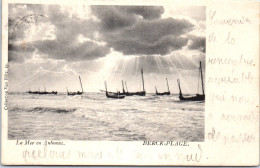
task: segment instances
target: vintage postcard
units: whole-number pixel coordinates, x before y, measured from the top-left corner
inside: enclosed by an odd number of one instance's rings
[[[165,1],[158,2],[151,0],[144,1],[98,0],[53,1],[29,0],[3,0],[2,5],[2,125],[1,163],[5,165],[151,165],[172,166],[176,165],[191,166],[259,166],[259,8],[259,1],[239,1]]]

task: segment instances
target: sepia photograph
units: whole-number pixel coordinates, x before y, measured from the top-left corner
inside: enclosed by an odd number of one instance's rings
[[[8,128],[8,140],[20,139],[55,140],[115,141],[177,141],[204,142],[205,116],[205,84],[206,32],[206,6],[147,6],[81,5],[23,4],[9,3],[8,8]]]

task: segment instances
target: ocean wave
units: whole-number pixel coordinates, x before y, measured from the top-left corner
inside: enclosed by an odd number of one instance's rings
[[[14,112],[24,110],[22,108],[18,107],[13,107],[11,108],[10,106],[8,111],[13,111]]]
[[[70,113],[76,111],[76,109],[71,109],[59,108],[43,107],[33,107],[35,108],[30,108],[25,111],[32,112],[46,112],[61,113]]]

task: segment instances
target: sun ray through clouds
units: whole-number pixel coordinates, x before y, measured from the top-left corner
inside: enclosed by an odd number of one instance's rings
[[[172,57],[169,57],[171,61],[169,62],[172,62],[175,67],[175,70],[178,75],[178,77],[183,85],[184,86],[184,90],[188,90],[186,91],[191,92],[189,85],[185,80],[185,78],[183,76],[183,70],[184,64],[180,61],[178,59],[177,60],[175,56],[170,56]],[[178,66],[179,65],[181,66]]]

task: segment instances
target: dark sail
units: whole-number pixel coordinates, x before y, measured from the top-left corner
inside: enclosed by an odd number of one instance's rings
[[[166,92],[159,93],[157,90],[156,86],[155,85],[156,95],[170,95],[170,92],[167,78],[166,77],[166,82],[168,91]]]
[[[203,77],[202,70],[201,61],[200,63],[199,72],[201,76],[202,90],[203,94],[202,95],[200,94],[196,94],[195,96],[189,97],[184,97],[182,94],[181,88],[180,85],[180,81],[178,78],[177,82],[179,87],[179,98],[180,100],[189,101],[201,101],[205,100],[205,96],[203,82]]]
[[[79,79],[81,88],[81,93],[80,91],[74,92],[69,92],[66,86],[67,91],[67,95],[71,95],[69,96],[76,95],[82,95],[83,93],[83,89],[81,79],[79,75]]]
[[[133,92],[128,92],[126,81],[125,83],[127,91],[125,93],[124,86],[123,87],[123,93],[119,93],[119,94],[129,96],[135,96],[133,95],[141,96],[145,96],[146,94],[144,83],[143,70],[143,68],[141,68],[141,72],[142,82],[143,91]],[[122,84],[123,86],[123,82],[122,80]]]
[[[109,98],[117,99],[121,99],[125,98],[125,95],[121,95],[120,92],[114,93],[116,92],[108,92],[107,89],[107,84],[105,80],[104,84],[105,84],[106,93],[106,97]]]

